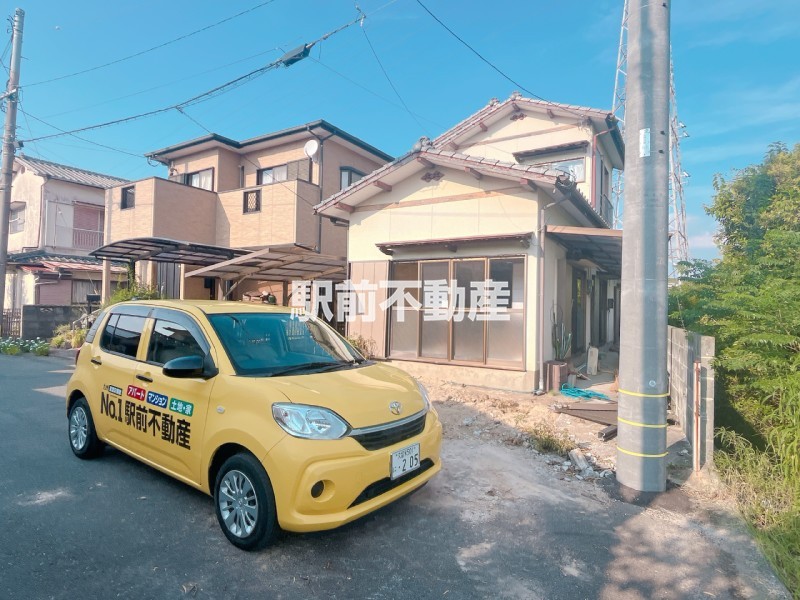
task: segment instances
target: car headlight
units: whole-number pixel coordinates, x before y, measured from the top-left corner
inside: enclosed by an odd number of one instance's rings
[[[423,399],[426,411],[429,411],[431,408],[431,404],[428,392],[424,385],[420,381],[416,381],[420,393]]]
[[[332,411],[321,407],[284,403],[275,403],[272,407],[273,416],[277,423],[289,434],[297,438],[327,440],[338,439],[344,436],[349,429],[349,425],[340,417]]]

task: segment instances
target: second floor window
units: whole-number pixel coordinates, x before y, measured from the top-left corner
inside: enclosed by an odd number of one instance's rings
[[[135,186],[130,186],[121,189],[121,209],[127,209],[135,207]]]
[[[185,174],[184,179],[184,184],[195,187],[211,191],[213,188],[213,169],[211,168]]]
[[[288,165],[281,165],[262,169],[258,173],[258,184],[261,185],[284,181],[287,181],[288,177]]]
[[[11,209],[9,217],[9,229],[10,233],[16,233],[20,232],[24,230],[25,220],[25,208],[21,208],[17,209]]]
[[[350,167],[342,167],[340,170],[340,190],[350,186],[351,185],[364,177],[364,174],[357,170]]]

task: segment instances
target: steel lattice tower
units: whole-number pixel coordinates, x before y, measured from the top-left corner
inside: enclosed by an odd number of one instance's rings
[[[678,117],[673,64],[670,59],[670,115],[669,140],[670,158],[669,199],[670,203],[669,228],[670,233],[669,256],[670,265],[669,274],[671,280],[676,277],[676,269],[679,262],[689,260],[689,250],[686,229],[686,217],[684,193],[684,181],[689,175],[683,171],[681,163],[680,140],[688,136],[685,126]],[[612,113],[619,121],[620,127],[624,132],[627,74],[628,8],[629,0],[625,0],[621,25],[612,109]],[[615,169],[612,178],[612,199],[614,211],[614,228],[622,228],[624,201],[624,172]]]

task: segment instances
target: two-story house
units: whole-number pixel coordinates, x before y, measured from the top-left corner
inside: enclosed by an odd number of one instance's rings
[[[496,100],[433,140],[421,139],[410,152],[370,174],[318,205],[318,213],[348,226],[348,255],[350,279],[377,287],[375,302],[386,302],[398,288],[380,282],[420,282],[400,311],[396,303],[387,311],[363,309],[349,325],[349,332],[373,340],[376,356],[404,362],[403,367],[422,374],[433,362],[438,376],[470,384],[478,375],[484,385],[527,391],[542,388],[545,361],[554,357],[553,324],[573,353],[614,340],[618,322],[618,283],[621,265],[621,231],[610,229],[612,210],[609,200],[612,169],[623,168],[624,146],[616,121],[607,111],[529,99],[516,94],[502,102]],[[503,283],[503,293],[493,300],[505,315],[498,320],[485,293],[487,280]],[[441,282],[448,282],[449,290],[442,294]]]
[[[154,177],[115,186],[107,191],[107,245],[97,256],[123,258],[136,257],[137,248],[151,260],[136,260],[136,275],[143,283],[155,286],[167,297],[198,298],[241,298],[243,294],[273,291],[281,298],[281,286],[274,287],[267,276],[253,274],[230,294],[226,293],[235,277],[192,277],[190,273],[209,263],[193,262],[192,254],[187,252],[178,256],[163,250],[173,247],[169,240],[195,244],[196,256],[219,254],[220,259],[243,255],[241,251],[276,246],[296,246],[326,255],[344,257],[346,252],[346,230],[314,213],[314,206],[327,197],[391,160],[391,156],[323,120],[239,141],[211,134],[149,153],[148,158],[164,165],[168,172],[166,178]]]
[[[4,307],[14,310],[29,304],[54,305],[85,304],[87,295],[100,293],[102,277],[102,263],[88,254],[103,245],[104,231],[105,191],[108,187],[124,183],[123,179],[20,154],[14,160],[11,198],[8,248],[9,256]],[[111,270],[114,283],[125,271],[116,267]]]

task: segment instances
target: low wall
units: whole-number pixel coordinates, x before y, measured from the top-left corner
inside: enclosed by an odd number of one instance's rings
[[[48,339],[52,337],[54,329],[60,325],[71,323],[79,318],[85,312],[85,308],[80,306],[42,305],[27,305],[22,307],[22,313],[20,329],[20,338],[25,339],[33,339],[37,338]]]
[[[715,353],[715,338],[673,327],[669,327],[668,358],[668,370],[670,377],[670,396],[671,408],[685,435],[694,448],[696,438],[700,444],[700,462],[703,467],[710,463],[713,456],[714,442],[714,372],[712,364]],[[694,417],[695,379],[694,366],[695,360],[700,360],[700,423],[698,435],[694,433]]]

